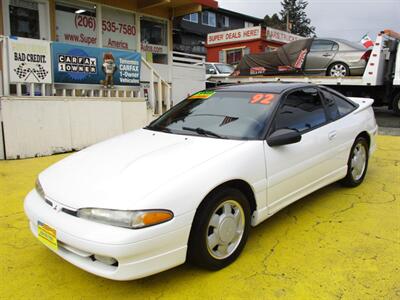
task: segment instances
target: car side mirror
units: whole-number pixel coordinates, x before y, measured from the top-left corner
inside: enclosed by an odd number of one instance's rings
[[[209,74],[216,74],[216,73],[215,69],[211,68],[209,70],[208,68]]]
[[[291,129],[279,129],[271,134],[267,139],[267,141],[268,145],[272,147],[274,146],[278,146],[296,143],[300,141],[301,139],[301,135],[297,130]]]

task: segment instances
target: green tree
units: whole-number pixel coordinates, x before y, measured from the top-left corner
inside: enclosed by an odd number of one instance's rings
[[[282,9],[280,12],[281,20],[286,26],[287,22],[287,18],[289,17],[289,31],[292,33],[307,37],[315,36],[315,27],[310,25],[311,21],[307,16],[305,10],[308,5],[308,2],[304,0],[285,0],[281,1]]]
[[[270,16],[267,14],[264,18],[263,25],[277,29],[284,30],[286,30],[286,23],[280,18],[278,14],[277,15],[276,13],[271,16]]]

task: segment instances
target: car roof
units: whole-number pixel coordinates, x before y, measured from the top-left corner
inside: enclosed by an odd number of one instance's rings
[[[331,38],[327,37],[325,38],[315,38],[315,40],[328,40],[333,41],[337,43],[344,44],[348,47],[358,50],[363,51],[368,50],[361,44],[359,44],[356,42],[351,41],[339,38]]]
[[[280,94],[288,90],[305,87],[316,87],[316,85],[307,83],[279,82],[281,83],[249,83],[230,85],[225,85],[217,87],[213,90],[220,91],[224,91],[245,92],[268,93],[273,93]]]

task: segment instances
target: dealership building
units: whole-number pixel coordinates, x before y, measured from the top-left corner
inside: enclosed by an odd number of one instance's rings
[[[285,44],[302,38],[304,37],[269,27],[259,26],[211,33],[207,34],[207,41],[206,45],[207,51],[207,62],[218,62],[232,64],[237,64],[245,54],[260,53],[272,51]]]
[[[64,0],[0,0],[0,154],[0,159],[10,159],[37,156],[80,149],[94,143],[136,128],[143,126],[174,104],[172,99],[182,100],[187,94],[205,88],[204,58],[173,52],[172,23],[175,18],[219,7],[215,0],[100,0],[96,1]]]

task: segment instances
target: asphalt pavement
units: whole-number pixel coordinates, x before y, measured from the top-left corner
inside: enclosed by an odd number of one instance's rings
[[[400,116],[395,114],[393,110],[389,110],[385,107],[375,107],[374,109],[375,113],[375,117],[376,117],[379,128],[379,133],[383,135],[385,135],[400,136]]]

